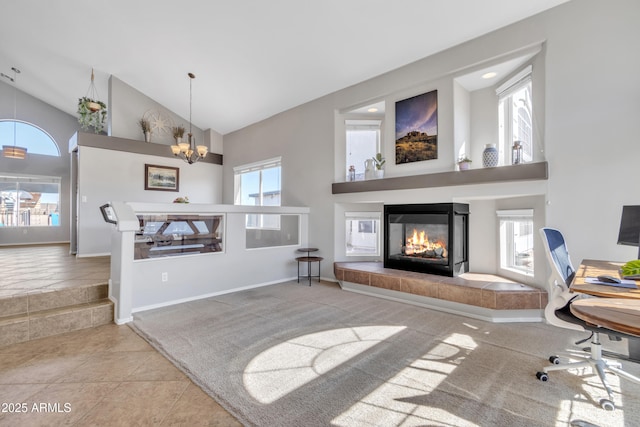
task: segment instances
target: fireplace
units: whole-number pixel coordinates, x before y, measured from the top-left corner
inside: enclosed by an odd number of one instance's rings
[[[455,203],[384,205],[384,267],[389,268],[451,276],[455,276],[468,271],[468,222],[469,208],[467,204]]]

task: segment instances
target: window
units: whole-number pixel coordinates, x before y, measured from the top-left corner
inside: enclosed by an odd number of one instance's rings
[[[499,154],[503,164],[511,164],[513,159],[511,149],[515,141],[520,141],[522,148],[522,162],[533,162],[533,137],[532,94],[531,65],[497,88],[496,92],[499,97]]]
[[[380,238],[380,212],[346,212],[345,217],[346,221],[345,226],[346,234],[345,238],[346,246],[346,256],[380,256],[380,246],[379,242]]]
[[[39,154],[60,157],[60,151],[57,145],[51,136],[41,129],[28,123],[15,120],[0,120],[0,145],[6,145],[11,146],[15,145],[27,148],[28,154]]]
[[[56,177],[30,176],[0,176],[0,227],[60,226],[59,210],[60,198],[60,178]]]
[[[354,166],[355,170],[355,180],[361,180],[365,179],[365,160],[373,158],[380,149],[380,126],[381,122],[378,120],[346,120],[346,172],[346,176],[349,177],[349,170],[350,166]]]
[[[533,275],[534,262],[533,239],[534,235],[533,222],[533,209],[524,209],[522,210],[503,210],[497,211],[499,222],[499,228],[500,238],[499,242],[500,258],[500,268],[531,276]]]
[[[235,197],[234,204],[239,205],[264,206],[281,206],[281,157],[246,165],[240,166],[234,168],[234,189]],[[280,229],[280,219],[279,215],[264,215],[252,214],[247,216],[246,223],[246,227],[251,228],[263,228]]]

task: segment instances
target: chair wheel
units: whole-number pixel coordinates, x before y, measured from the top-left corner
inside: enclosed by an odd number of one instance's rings
[[[548,359],[552,364],[556,365],[560,364],[560,358],[557,356],[552,356]]]
[[[536,373],[536,377],[541,381],[546,382],[548,381],[548,377],[547,373],[540,371]]]
[[[604,409],[608,411],[612,411],[615,409],[615,405],[614,404],[611,400],[607,399],[601,399],[600,402],[600,406]]]

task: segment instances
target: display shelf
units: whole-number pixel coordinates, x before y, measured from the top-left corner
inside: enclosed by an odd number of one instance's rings
[[[350,182],[332,183],[332,194],[339,194],[378,191],[444,187],[519,181],[538,180],[548,180],[548,162],[542,162],[496,167],[492,168],[472,169],[464,171],[455,171],[378,179]]]

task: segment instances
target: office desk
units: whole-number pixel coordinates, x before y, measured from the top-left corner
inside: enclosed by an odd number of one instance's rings
[[[570,285],[570,291],[588,294],[594,296],[609,298],[623,298],[636,299],[640,300],[640,289],[636,289],[622,288],[611,286],[595,284],[590,284],[585,282],[586,277],[596,277],[600,275],[609,275],[615,277],[620,277],[619,269],[624,263],[618,262],[584,259],[577,270],[574,278]]]
[[[577,270],[575,276],[570,285],[570,291],[600,297],[599,299],[585,299],[585,301],[597,301],[604,298],[611,299],[626,299],[630,306],[634,306],[636,300],[640,301],[640,289],[619,288],[612,286],[594,284],[590,284],[585,282],[586,277],[596,277],[599,275],[609,275],[615,277],[620,277],[619,269],[625,263],[609,261],[584,259]],[[640,363],[640,339],[628,339],[628,351],[630,360]],[[580,315],[573,313],[576,316],[590,323],[595,323],[580,316],[593,315],[588,313]],[[583,304],[589,305],[598,303],[582,303],[581,300],[573,300],[571,307],[579,301],[580,301],[579,307]],[[599,310],[594,308],[590,308],[585,311]]]
[[[575,300],[571,303],[570,308],[571,312],[579,318],[591,324],[624,333],[640,337],[640,299],[614,298],[589,298]]]

